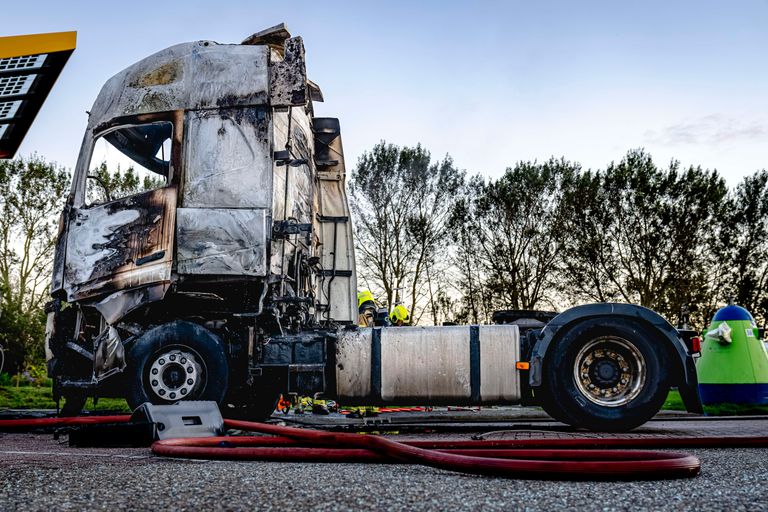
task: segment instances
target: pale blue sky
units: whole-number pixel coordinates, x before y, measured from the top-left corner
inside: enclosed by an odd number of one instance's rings
[[[2,35],[78,30],[78,47],[21,148],[21,154],[37,152],[68,167],[74,166],[88,111],[102,84],[119,70],[156,51],[177,43],[202,39],[236,43],[254,32],[285,20],[293,34],[304,36],[310,77],[322,87],[327,102],[318,106],[318,115],[340,117],[350,167],[361,152],[382,139],[399,144],[423,144],[437,157],[449,152],[461,168],[495,177],[516,161],[563,156],[595,169],[620,158],[629,148],[646,147],[661,164],[672,158],[720,170],[731,184],[760,168],[767,167],[768,110],[766,52],[768,40],[768,3],[764,1],[714,2],[527,1],[523,2],[384,2],[144,1],[133,2],[28,0],[2,3]]]

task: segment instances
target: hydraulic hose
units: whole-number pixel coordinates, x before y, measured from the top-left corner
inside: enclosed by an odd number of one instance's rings
[[[683,453],[648,451],[647,448],[704,447],[768,447],[768,437],[600,438],[459,441],[415,441],[397,442],[380,436],[328,432],[235,420],[225,420],[226,428],[263,434],[268,436],[228,436],[158,440],[152,446],[152,452],[160,456],[225,460],[372,463],[418,463],[446,470],[514,478],[537,479],[566,479],[611,480],[684,478],[696,476],[700,470],[701,463],[697,457]],[[101,423],[121,423],[129,421],[129,415],[68,418],[49,418],[14,420],[0,420],[0,429],[39,428]]]

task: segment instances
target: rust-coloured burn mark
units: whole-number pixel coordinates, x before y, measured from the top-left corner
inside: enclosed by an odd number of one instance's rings
[[[172,255],[176,194],[175,187],[170,186],[119,200],[76,214],[85,216],[82,221],[92,231],[100,231],[106,234],[95,240],[74,240],[70,242],[86,244],[78,250],[90,260],[90,266],[86,269],[81,262],[68,261],[65,270],[65,283],[75,298],[85,298],[129,287],[133,287],[159,280],[157,275],[148,274],[146,268],[155,265],[170,265]],[[122,224],[118,222],[119,215],[125,216],[127,221]],[[81,225],[75,218],[75,225]]]
[[[129,87],[135,88],[162,85],[167,85],[177,81],[183,77],[183,70],[179,62],[175,61],[171,61],[156,68],[149,72],[138,77],[129,84]]]

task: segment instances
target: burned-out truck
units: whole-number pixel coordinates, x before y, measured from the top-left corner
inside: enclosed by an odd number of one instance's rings
[[[92,107],[67,202],[60,221],[48,314],[46,349],[56,400],[64,398],[63,413],[77,414],[88,397],[125,397],[130,405],[172,403],[181,400],[216,400],[225,415],[261,419],[272,412],[280,393],[321,394],[347,404],[541,404],[554,418],[583,428],[619,430],[641,425],[659,410],[671,386],[677,386],[689,411],[700,411],[690,332],[678,331],[655,312],[628,304],[595,304],[573,308],[545,321],[523,312],[510,322],[489,325],[358,328],[353,227],[345,189],[346,168],[338,119],[314,116],[314,103],[324,100],[320,88],[306,77],[304,42],[279,25],[232,45],[201,41],[176,45],[147,57],[107,81]],[[116,187],[103,169],[129,171],[133,182]]]

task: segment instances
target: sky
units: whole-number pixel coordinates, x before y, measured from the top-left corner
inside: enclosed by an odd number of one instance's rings
[[[620,159],[630,149],[644,147],[661,166],[676,158],[683,164],[717,169],[731,185],[768,164],[768,66],[764,65],[768,38],[768,1],[622,1],[449,1],[309,2],[135,0],[130,2],[27,0],[0,4],[0,36],[72,30],[78,31],[78,46],[19,150],[23,156],[35,152],[70,169],[74,166],[90,108],[104,82],[120,70],[157,51],[177,43],[204,39],[233,44],[260,30],[282,22],[305,42],[309,77],[322,88],[326,102],[316,105],[316,115],[340,117],[348,168],[365,151],[381,140],[400,145],[422,144],[438,159],[449,153],[459,168],[496,178],[518,161],[564,157],[595,170]]]

